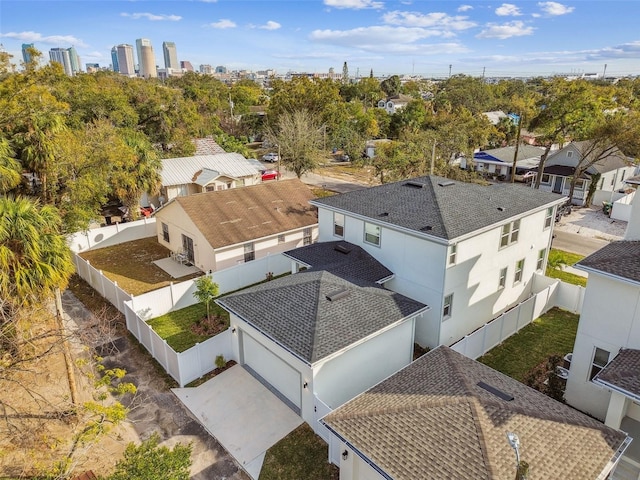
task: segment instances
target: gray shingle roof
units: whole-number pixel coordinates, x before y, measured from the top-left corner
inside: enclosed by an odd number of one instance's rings
[[[388,224],[412,230],[418,233],[432,236],[447,240],[451,240],[492,225],[500,225],[510,218],[524,215],[528,212],[562,202],[564,197],[556,194],[514,184],[501,184],[485,186],[457,181],[435,176],[427,176],[383,185],[313,200],[314,205],[345,211],[368,218],[373,222],[381,225]]]
[[[595,420],[445,346],[441,346],[423,356],[399,372],[327,415],[322,421],[394,480],[426,478],[430,480],[471,479],[509,479],[515,477],[515,455],[506,438],[507,431],[519,435],[521,458],[530,464],[529,480],[569,479],[596,479],[626,440],[626,435]],[[503,400],[479,386],[478,382],[483,382],[513,396],[511,401]]]
[[[391,277],[393,273],[363,249],[356,245],[343,241],[331,241],[312,244],[288,251],[283,254],[309,266],[311,270],[326,270],[342,278],[349,279],[353,281],[357,279],[372,283]]]
[[[564,152],[570,148],[578,153],[578,157],[574,157],[576,166],[582,160],[586,151],[586,162],[590,163],[596,161],[587,170],[590,173],[604,173],[627,166],[631,163],[617,147],[613,147],[599,160],[595,161],[598,157],[603,155],[603,148],[593,147],[590,141],[570,142],[568,145],[549,156],[546,163],[551,166],[556,161],[556,157],[561,158],[564,163]]]
[[[615,358],[602,370],[595,376],[594,381],[600,381],[618,388],[630,393],[640,399],[640,350],[634,349],[621,349]]]
[[[280,278],[218,299],[216,303],[236,314],[283,346],[310,365],[392,324],[425,308],[424,304],[372,284],[365,286],[357,285],[326,271],[306,271]],[[349,292],[346,296],[332,300],[327,298],[341,291]]]
[[[579,261],[575,266],[584,267],[620,277],[629,280],[633,282],[640,283],[640,241],[627,241],[623,240],[610,243],[587,257]]]

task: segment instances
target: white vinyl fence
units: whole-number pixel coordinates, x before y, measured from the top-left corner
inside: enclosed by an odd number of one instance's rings
[[[584,295],[584,288],[579,286],[567,284],[558,280],[536,275],[533,280],[534,284],[533,291],[538,291],[527,299],[497,317],[463,338],[450,347],[472,359],[477,359],[495,347],[552,308],[557,307],[577,313],[581,312],[582,302]]]
[[[84,259],[77,254],[73,252],[73,259],[76,269],[77,274],[90,285],[96,291],[105,298],[122,313],[125,313],[124,302],[131,300],[132,296],[119,287],[116,281],[112,281],[105,276],[102,271],[97,269],[91,265],[89,261]]]
[[[93,249],[107,247],[139,239],[156,236],[156,218],[144,218],[144,219],[132,222],[120,223],[104,227],[92,229],[82,232],[78,232],[68,237],[68,243],[71,250],[76,253]]]

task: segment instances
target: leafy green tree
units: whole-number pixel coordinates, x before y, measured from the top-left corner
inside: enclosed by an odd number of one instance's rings
[[[4,138],[0,138],[0,193],[6,193],[18,186],[21,181],[20,166],[19,162],[12,157],[12,152],[8,141]]]
[[[185,445],[178,443],[171,449],[165,446],[159,446],[159,435],[155,432],[151,437],[137,446],[131,442],[126,448],[123,459],[117,462],[114,473],[107,477],[107,480],[186,480],[190,479],[191,453],[192,449],[191,444]]]
[[[380,83],[380,87],[387,97],[398,95],[401,91],[401,83],[399,75],[394,75],[389,77]]]
[[[213,281],[211,277],[207,275],[204,275],[195,280],[196,290],[193,295],[200,302],[205,304],[207,312],[207,319],[210,319],[210,304],[219,294],[219,286]]]

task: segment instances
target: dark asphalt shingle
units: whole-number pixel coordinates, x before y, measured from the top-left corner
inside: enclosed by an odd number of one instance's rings
[[[597,375],[593,380],[600,380],[608,384],[626,391],[640,398],[640,350],[634,349],[622,349],[610,363],[601,371]]]
[[[218,299],[216,303],[237,315],[310,364],[322,359],[392,324],[425,308],[424,304],[371,283],[366,286],[358,285],[326,271],[306,271],[264,283]],[[331,301],[327,297],[345,289],[349,292],[345,297]]]
[[[640,241],[627,241],[623,240],[610,243],[577,263],[578,267],[582,266],[626,279],[635,282],[640,283]]]
[[[563,196],[516,184],[499,184],[488,186],[461,182],[435,176],[427,176],[378,186],[314,200],[310,203],[315,205],[348,212],[368,218],[373,223],[382,225],[389,224],[447,240],[451,240],[492,225],[500,225],[510,218],[524,215],[528,212],[550,206],[555,203],[561,203]]]

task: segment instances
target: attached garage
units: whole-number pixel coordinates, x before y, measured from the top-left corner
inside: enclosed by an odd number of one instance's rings
[[[245,364],[285,398],[295,407],[299,410],[301,407],[301,373],[272,352],[245,331],[241,331],[241,363]]]

